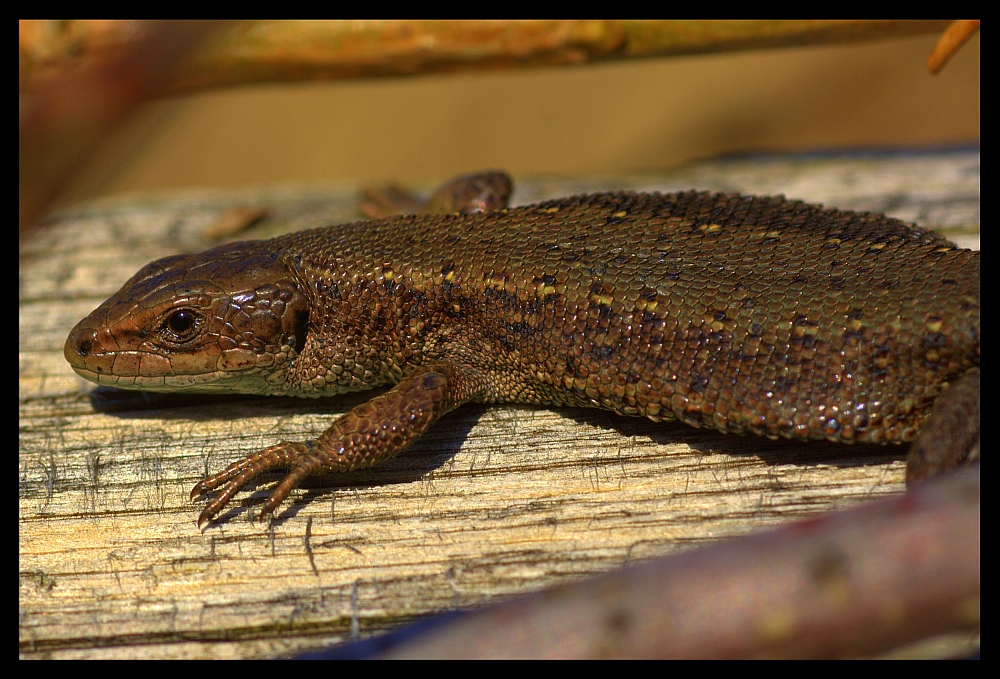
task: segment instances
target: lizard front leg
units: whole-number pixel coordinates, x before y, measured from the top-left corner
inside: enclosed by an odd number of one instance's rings
[[[487,212],[507,207],[513,188],[512,180],[505,172],[487,171],[457,177],[438,188],[427,200],[422,200],[406,190],[391,186],[380,189],[366,189],[360,207],[362,213],[373,220],[403,214],[439,214]]]
[[[322,472],[344,472],[374,466],[400,453],[423,434],[438,418],[463,403],[474,400],[477,392],[470,377],[452,363],[442,361],[421,367],[400,381],[393,389],[358,406],[338,419],[317,439],[304,442],[282,442],[236,462],[224,470],[196,484],[191,493],[191,499],[221,487],[221,491],[208,504],[197,520],[199,527],[213,519],[246,484],[273,468],[287,467],[290,471],[269,496],[261,511],[261,518],[272,512],[307,476]]]

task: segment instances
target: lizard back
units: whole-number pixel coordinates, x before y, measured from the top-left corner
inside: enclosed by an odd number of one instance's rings
[[[673,194],[604,193],[470,215],[414,215],[299,232],[259,243],[290,269],[309,302],[309,334],[284,392],[310,397],[398,380],[414,366],[443,358],[460,363],[488,385],[477,400],[594,406],[657,420],[674,419],[731,432],[844,441],[912,441],[936,398],[949,383],[979,363],[979,253],[958,248],[936,234],[881,215],[846,212],[774,197],[689,192]]]

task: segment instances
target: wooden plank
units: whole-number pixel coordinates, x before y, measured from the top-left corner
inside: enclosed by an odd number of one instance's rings
[[[366,393],[322,400],[154,395],[97,389],[77,378],[61,355],[68,330],[151,258],[206,248],[202,231],[233,205],[267,204],[272,216],[246,237],[355,218],[356,189],[281,189],[143,197],[72,207],[55,216],[22,247],[19,294],[19,650],[22,657],[224,658],[284,656],[388,629],[425,613],[482,604],[648,558],[901,492],[904,449],[802,444],[737,437],[588,410],[471,406],[452,413],[407,452],[382,468],[313,481],[283,506],[272,526],[251,520],[271,485],[240,495],[221,522],[200,533],[194,524],[199,507],[186,499],[194,482],[258,447],[318,435],[334,417],[366,399]],[[843,208],[882,211],[945,231],[967,246],[979,247],[979,150],[731,159],[701,163],[667,175],[581,182],[539,181],[521,185],[514,199],[523,202],[601,188],[678,190],[692,187],[788,195]]]

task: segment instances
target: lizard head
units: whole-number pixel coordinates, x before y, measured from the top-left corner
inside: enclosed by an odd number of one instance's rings
[[[305,345],[309,305],[289,270],[257,240],[224,245],[199,254],[170,256],[153,262],[140,269],[121,289],[75,326],[67,338],[63,353],[76,372],[88,380],[107,386],[152,391],[198,390],[219,393],[281,393],[286,371]]]

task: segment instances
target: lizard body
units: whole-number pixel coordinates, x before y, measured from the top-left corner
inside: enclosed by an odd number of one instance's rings
[[[771,437],[888,443],[912,442],[907,478],[914,479],[978,456],[979,348],[979,253],[958,248],[938,235],[885,216],[828,209],[782,198],[689,192],[671,194],[601,193],[469,214],[405,215],[225,245],[199,254],[171,256],[148,265],[70,332],[64,354],[79,375],[101,384],[154,391],[191,390],[318,397],[394,383],[395,387],[346,413],[315,441],[283,442],[241,460],[197,485],[191,496],[221,488],[198,519],[210,521],[247,482],[273,467],[290,468],[261,511],[268,514],[309,474],[369,467],[401,452],[445,413],[469,401],[601,407],[619,413]]]

